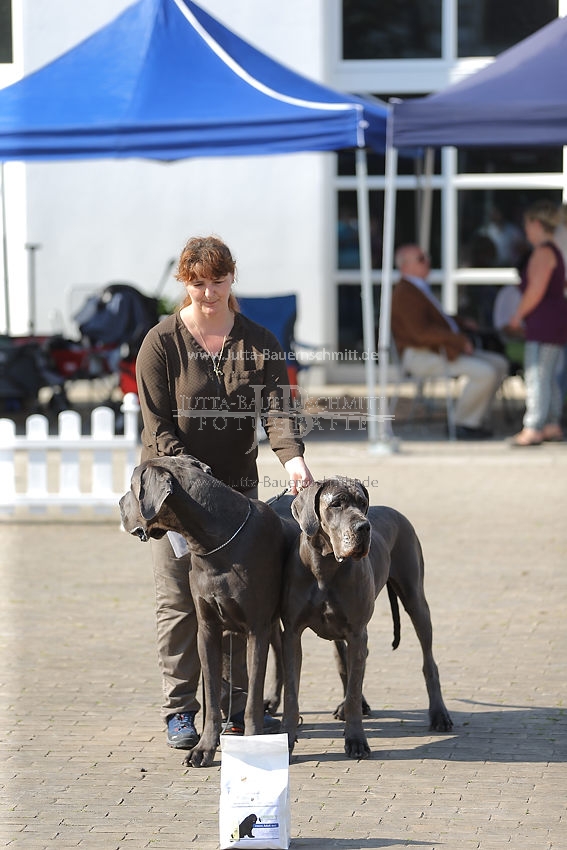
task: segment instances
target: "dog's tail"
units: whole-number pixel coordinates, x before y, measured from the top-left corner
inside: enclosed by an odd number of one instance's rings
[[[387,590],[391,608],[394,628],[394,639],[391,645],[394,651],[399,645],[401,632],[399,608],[397,595],[389,580],[387,583]]]

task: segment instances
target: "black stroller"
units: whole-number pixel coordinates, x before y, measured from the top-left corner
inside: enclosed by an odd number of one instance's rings
[[[119,386],[123,393],[136,392],[135,373],[135,360],[142,341],[148,330],[159,321],[158,299],[144,294],[131,285],[123,283],[113,283],[106,286],[99,294],[90,296],[77,314],[73,317],[79,328],[83,340],[87,345],[88,359],[96,356],[103,361],[103,369],[111,374],[119,373]]]
[[[44,344],[44,353],[51,372],[57,377],[50,384],[53,392],[49,407],[54,413],[70,407],[65,388],[69,381],[98,381],[118,375],[118,385],[123,394],[137,391],[135,379],[135,359],[145,334],[159,320],[158,299],[145,295],[130,284],[122,283],[110,283],[95,295],[89,296],[83,306],[73,317],[80,331],[81,339],[77,341],[60,336],[49,337]]]
[[[118,385],[123,394],[137,391],[135,376],[135,359],[146,332],[159,321],[158,298],[145,295],[129,283],[115,282],[107,285],[98,293],[89,297],[73,318],[81,334],[81,339],[70,339],[61,335],[16,337],[0,336],[0,409],[10,413],[38,408],[38,391],[47,387],[52,393],[48,405],[51,412],[57,413],[71,406],[66,392],[69,382],[98,380],[118,376]],[[173,263],[170,260],[161,283],[165,281]]]
[[[44,387],[51,387],[54,396],[64,392],[63,387],[64,379],[45,352],[45,338],[32,336],[24,337],[12,337],[4,334],[0,339],[0,411],[11,414],[26,410],[34,407],[40,390]]]

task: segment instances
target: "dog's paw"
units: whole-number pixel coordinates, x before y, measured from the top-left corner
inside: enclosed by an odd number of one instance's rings
[[[336,708],[333,713],[333,717],[338,720],[343,721],[345,720],[344,709],[344,702],[343,700]]]
[[[296,733],[297,727],[295,724],[293,727],[285,726],[285,721],[282,721],[282,725],[280,731],[288,736],[288,748],[290,755],[293,751],[294,747],[298,740],[297,734]]]
[[[198,768],[211,766],[213,763],[216,749],[201,749],[197,746],[189,752],[184,761],[185,766]]]
[[[268,713],[272,716],[276,716],[281,700],[279,695],[272,695],[264,698],[264,712]]]
[[[288,743],[288,759],[290,764],[291,764],[295,746],[295,743],[297,743],[297,736],[292,744]]]
[[[453,727],[453,722],[446,708],[444,706],[436,711],[430,711],[430,730],[440,732],[449,732]]]
[[[343,721],[345,720],[344,705],[344,700],[336,708],[333,713],[333,717],[338,720]],[[361,705],[361,710],[362,716],[369,716],[371,713],[371,708],[362,694]]]
[[[349,758],[359,760],[367,759],[370,755],[371,751],[365,738],[359,738],[353,737],[345,739],[345,753]]]

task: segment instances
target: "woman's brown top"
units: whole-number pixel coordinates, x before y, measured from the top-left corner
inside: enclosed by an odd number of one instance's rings
[[[236,490],[245,491],[258,484],[257,464],[256,421],[261,416],[271,447],[283,465],[293,457],[304,455],[304,445],[297,433],[294,416],[290,414],[289,382],[284,353],[275,336],[269,330],[236,313],[233,327],[226,339],[220,363],[222,378],[216,375],[210,354],[196,341],[177,313],[163,320],[149,331],[142,344],[136,362],[137,385],[143,421],[141,461],[160,456],[189,454],[210,465],[215,476]]]

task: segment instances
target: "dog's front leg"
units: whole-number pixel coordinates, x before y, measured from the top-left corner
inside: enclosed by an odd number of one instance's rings
[[[263,716],[264,710],[263,693],[269,647],[270,629],[247,634],[247,645],[248,692],[245,710],[245,735],[259,735],[263,733]]]
[[[362,724],[362,690],[367,652],[367,630],[365,626],[360,633],[350,637],[347,642],[347,667],[348,673],[347,688],[344,701],[345,731],[345,751],[348,757],[355,759],[365,759],[370,755],[370,751]]]
[[[207,621],[200,620],[198,627],[198,650],[201,664],[205,701],[205,720],[201,737],[198,743],[191,751],[186,758],[186,763],[194,767],[206,767],[212,765],[219,742],[222,719],[221,710],[222,664],[222,627],[219,621],[215,618]]]
[[[284,711],[282,723],[282,732],[288,734],[288,745],[290,756],[294,749],[299,721],[299,707],[298,700],[302,660],[302,647],[301,642],[302,630],[290,623],[284,624],[282,644],[284,672]]]

